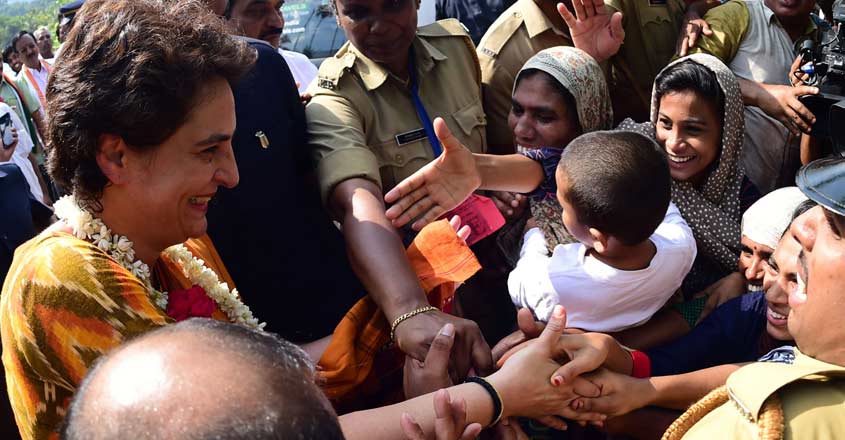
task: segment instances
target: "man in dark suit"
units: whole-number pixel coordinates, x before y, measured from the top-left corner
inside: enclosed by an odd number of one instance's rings
[[[260,319],[267,322],[267,329],[295,342],[311,341],[330,334],[349,308],[365,293],[348,262],[342,237],[323,209],[311,175],[312,166],[307,149],[304,109],[290,71],[283,58],[267,42],[245,38],[259,55],[255,66],[234,90],[237,124],[233,144],[241,182],[233,189],[219,191],[208,214],[208,232],[245,301]]]

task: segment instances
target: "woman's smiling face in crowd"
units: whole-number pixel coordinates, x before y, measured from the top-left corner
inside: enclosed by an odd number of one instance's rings
[[[710,167],[718,158],[721,144],[721,121],[715,103],[693,91],[687,90],[667,93],[661,98],[656,126],[656,138],[667,152],[672,178],[678,181],[690,181],[697,184],[705,178]]]

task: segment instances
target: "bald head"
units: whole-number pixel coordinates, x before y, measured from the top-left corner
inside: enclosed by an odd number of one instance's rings
[[[313,382],[314,370],[305,353],[297,347],[272,335],[217,321],[194,319],[160,329],[130,342],[103,359],[91,370],[78,391],[67,417],[65,435],[69,439],[163,438],[182,439],[298,438],[303,439],[342,438],[336,416],[327,400]]]

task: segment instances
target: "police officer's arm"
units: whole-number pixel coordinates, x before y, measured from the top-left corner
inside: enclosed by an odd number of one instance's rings
[[[351,262],[355,271],[374,300],[384,312],[388,322],[393,322],[397,317],[429,304],[408,261],[399,235],[385,215],[380,188],[372,181],[360,178],[351,178],[338,184],[332,192],[330,203],[337,219],[341,221]],[[481,373],[492,371],[492,360],[490,350],[475,323],[436,311],[419,314],[403,321],[396,329],[396,342],[402,351],[419,360],[424,360],[432,339],[447,322],[453,323],[459,336],[454,349],[455,368],[459,377],[465,378],[471,366]]]

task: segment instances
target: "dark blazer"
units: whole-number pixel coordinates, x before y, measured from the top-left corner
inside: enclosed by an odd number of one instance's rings
[[[232,190],[220,189],[208,213],[209,233],[245,302],[259,320],[267,322],[267,329],[295,342],[310,341],[330,334],[346,312],[364,293],[348,262],[342,236],[324,211],[313,178],[311,159],[307,149],[305,114],[293,77],[282,56],[271,46],[261,41],[246,39],[259,54],[254,67],[234,90],[237,124],[233,144],[240,175],[240,184]],[[262,146],[262,134],[268,145]]]
[[[37,231],[33,221],[33,203],[39,203],[32,198],[28,185],[19,167],[12,163],[2,163],[0,167],[0,211],[2,219],[0,223],[0,285],[1,287],[12,261],[14,252],[18,246],[36,235]]]

